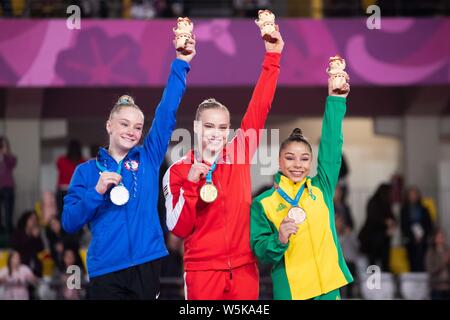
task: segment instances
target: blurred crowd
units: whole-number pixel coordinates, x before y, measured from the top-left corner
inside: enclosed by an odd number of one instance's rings
[[[83,299],[84,290],[70,290],[66,284],[69,276],[67,272],[69,266],[78,266],[80,273],[80,282],[86,282],[85,265],[82,256],[89,241],[89,231],[82,231],[77,234],[66,234],[61,226],[61,215],[63,203],[63,198],[66,193],[73,173],[77,165],[85,161],[81,154],[81,144],[74,140],[68,143],[66,154],[60,156],[57,161],[58,176],[57,189],[56,193],[45,192],[36,204],[35,208],[27,210],[21,214],[15,225],[13,223],[15,188],[13,174],[17,159],[10,150],[9,143],[6,137],[0,137],[0,205],[0,230],[3,248],[0,254],[0,295],[5,299],[20,299],[24,300],[44,298],[51,299]]]
[[[428,298],[450,300],[450,250],[447,244],[444,231],[439,224],[434,199],[422,197],[420,189],[416,186],[404,186],[403,179],[401,175],[394,175],[390,181],[380,184],[368,201],[366,208],[366,218],[360,230],[355,230],[351,209],[347,202],[348,196],[345,174],[341,174],[340,182],[336,188],[334,197],[335,223],[339,239],[344,255],[349,267],[357,282],[359,277],[366,278],[368,266],[377,266],[382,273],[398,276],[407,273],[419,274],[427,281],[429,292]],[[344,297],[352,298],[359,294],[353,284],[343,289]],[[393,298],[402,298],[398,291]],[[346,167],[344,158],[341,170]],[[357,268],[362,262],[363,268]]]
[[[382,16],[441,16],[450,14],[450,3],[446,0],[430,0],[426,1],[416,0],[146,0],[0,0],[0,17],[60,18],[68,17],[66,10],[69,5],[78,5],[81,9],[83,18],[111,18],[118,19],[123,18],[140,19],[169,18],[181,16],[200,17],[255,17],[258,9],[272,9],[281,17],[342,17],[365,16],[367,7],[374,4],[380,6]]]
[[[347,181],[350,169],[344,156],[339,181],[334,194],[335,224],[338,238],[348,265],[356,281],[342,290],[343,298],[361,298],[360,284],[369,265],[378,266],[381,272],[394,275],[412,273],[426,275],[429,297],[433,299],[450,299],[450,252],[444,231],[439,225],[433,199],[422,198],[420,188],[413,186],[404,187],[402,177],[397,175],[379,186],[368,200],[365,219],[361,228],[356,228],[352,209],[348,202],[350,191]],[[13,225],[14,197],[14,185],[13,172],[18,160],[11,151],[6,137],[0,137],[0,234],[4,240],[0,252],[0,299],[83,299],[85,295],[85,286],[88,280],[85,266],[86,250],[90,241],[90,233],[88,227],[76,234],[68,234],[61,228],[61,216],[63,201],[76,166],[86,160],[82,155],[82,144],[75,140],[68,142],[66,152],[59,157],[55,163],[58,173],[56,192],[45,192],[34,208],[23,212]],[[166,231],[166,243],[170,255],[163,260],[160,299],[183,299],[183,241]],[[271,299],[270,266],[260,265],[261,285],[261,299]],[[72,273],[68,271],[70,266],[76,266],[80,272],[81,290],[70,290],[68,284]],[[164,201],[161,195],[159,206],[161,223],[164,229],[165,214]],[[95,158],[98,147],[93,147],[90,156]],[[167,168],[166,162],[161,169],[162,174]]]

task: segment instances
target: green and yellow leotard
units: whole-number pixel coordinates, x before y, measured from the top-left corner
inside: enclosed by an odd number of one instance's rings
[[[342,134],[342,123],[346,108],[346,98],[330,96],[327,97],[322,129],[322,134],[319,150],[317,175],[312,178],[308,177],[296,184],[280,173],[275,174],[275,187],[262,193],[254,199],[251,209],[251,248],[261,262],[273,265],[272,275],[274,299],[309,299],[321,297],[325,297],[354,280],[344,260],[335,230],[333,197],[341,164],[343,139]],[[299,204],[306,212],[307,218],[299,227],[298,232],[291,236],[288,244],[282,244],[278,238],[278,229],[282,221],[286,217],[291,205],[281,197],[275,188],[280,187],[287,193],[289,197],[294,198],[300,188],[306,182],[305,190],[300,199]],[[338,290],[333,296],[339,297]]]

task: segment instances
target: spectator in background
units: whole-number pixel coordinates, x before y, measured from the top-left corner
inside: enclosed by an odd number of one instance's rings
[[[338,235],[340,244],[342,249],[342,252],[348,267],[352,275],[356,278],[357,274],[356,269],[356,262],[358,254],[358,241],[356,236],[352,229],[345,220],[344,215],[340,214],[335,214],[335,221],[336,231]],[[343,297],[344,298],[354,298],[354,293],[355,281],[340,289]]]
[[[390,194],[391,196],[391,187],[389,184],[383,183],[378,188],[369,201],[367,207],[367,218],[359,234],[360,248],[361,252],[367,255],[371,265],[379,265],[384,272],[389,272],[390,268],[389,260],[391,239],[396,227],[395,217],[392,212],[391,207]]]
[[[155,3],[155,8],[157,12],[157,17],[168,18],[174,17],[187,16],[187,11],[188,7],[184,0],[156,0]]]
[[[29,267],[21,263],[21,259],[20,254],[16,251],[11,251],[8,257],[7,266],[0,270],[0,285],[4,285],[4,292],[3,299],[8,300],[29,300],[30,298],[28,287],[30,285],[38,285],[38,280],[33,274],[33,273]]]
[[[346,202],[348,194],[348,188],[347,177],[350,171],[346,158],[343,153],[342,156],[342,160],[338,178],[338,186],[340,186],[342,195],[341,196],[343,202]]]
[[[37,216],[35,211],[30,210],[24,212],[18,221],[17,228],[14,232],[11,239],[11,247],[20,253],[22,262],[28,266],[37,277],[42,277],[42,263],[38,257],[38,253],[45,249],[41,236]]]
[[[79,0],[75,1],[70,1],[72,5],[78,5],[81,9],[81,14],[83,18],[95,18],[100,16],[101,2],[102,1],[96,0]]]
[[[0,0],[0,8],[1,16],[6,17],[11,17],[12,15],[12,11],[11,0]]]
[[[69,234],[65,233],[61,226],[59,219],[53,218],[50,222],[46,229],[46,237],[47,237],[52,258],[54,261],[58,269],[62,272],[66,272],[66,268],[64,264],[64,250],[72,250],[74,254],[77,265],[82,266],[81,258],[79,254],[80,246],[80,233],[74,234]]]
[[[57,160],[57,166],[58,174],[57,191],[56,195],[57,199],[58,213],[59,218],[62,211],[64,201],[64,197],[67,193],[70,183],[73,174],[77,166],[85,161],[82,156],[82,150],[81,143],[77,140],[70,140],[67,146],[67,150],[65,155],[61,156]]]
[[[401,224],[402,238],[408,253],[409,264],[412,272],[421,272],[425,271],[425,267],[424,263],[425,259],[428,241],[432,228],[432,223],[430,215],[427,209],[422,204],[420,190],[416,187],[412,187],[407,190],[406,196],[401,211]]]
[[[445,234],[441,228],[437,228],[433,236],[431,248],[428,251],[426,257],[426,267],[429,277],[432,300],[450,300],[450,250],[446,242]]]
[[[67,248],[63,252],[63,271],[60,272],[59,277],[59,286],[58,295],[60,299],[69,300],[80,300],[82,296],[82,291],[78,289],[69,288],[67,284],[68,279],[71,275],[66,272],[70,266],[75,266],[79,267],[81,279],[84,279],[84,269],[81,263],[81,261],[77,261],[77,253],[71,249]]]
[[[52,192],[47,191],[43,192],[42,197],[40,203],[38,203],[40,206],[40,210],[37,210],[38,217],[40,222],[42,226],[48,226],[51,220],[59,215],[58,212],[57,204],[55,194]]]
[[[0,137],[0,224],[2,229],[4,228],[7,234],[11,233],[13,229],[13,224],[14,202],[15,194],[14,190],[15,186],[13,174],[13,171],[17,163],[17,158],[11,153],[9,141],[6,137]]]
[[[134,19],[151,19],[155,17],[156,15],[156,11],[154,7],[153,1],[149,0],[134,0],[132,5],[131,8],[131,17]]]
[[[335,215],[335,224],[344,257],[351,274],[355,277],[357,276],[356,267],[356,261],[358,253],[358,239],[353,231],[354,227],[354,224],[350,208],[346,202],[345,196],[347,192],[345,185],[338,182],[338,185],[336,186],[333,200]],[[341,288],[342,298],[354,298],[354,281],[345,287]],[[340,174],[344,165],[345,171],[348,172],[347,165],[342,162]]]
[[[340,216],[338,217],[342,220],[343,226],[344,228],[350,230],[348,231],[352,231],[354,227],[354,224],[350,207],[348,205],[345,198],[344,197],[344,189],[339,183],[336,187],[333,200],[334,204],[335,216]]]

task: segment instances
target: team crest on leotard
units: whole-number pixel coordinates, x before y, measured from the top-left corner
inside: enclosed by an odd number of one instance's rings
[[[127,170],[136,171],[138,170],[139,164],[137,161],[133,160],[129,160],[127,161],[126,161],[124,165]]]

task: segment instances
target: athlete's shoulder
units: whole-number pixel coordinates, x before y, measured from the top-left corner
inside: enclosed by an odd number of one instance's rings
[[[169,175],[182,177],[187,176],[191,166],[191,164],[188,157],[187,156],[183,156],[183,157],[176,161],[172,164],[170,165],[165,174],[165,176]]]
[[[82,173],[89,171],[87,170],[91,170],[96,167],[96,161],[95,159],[91,159],[77,165],[75,170],[79,172],[84,172]]]

